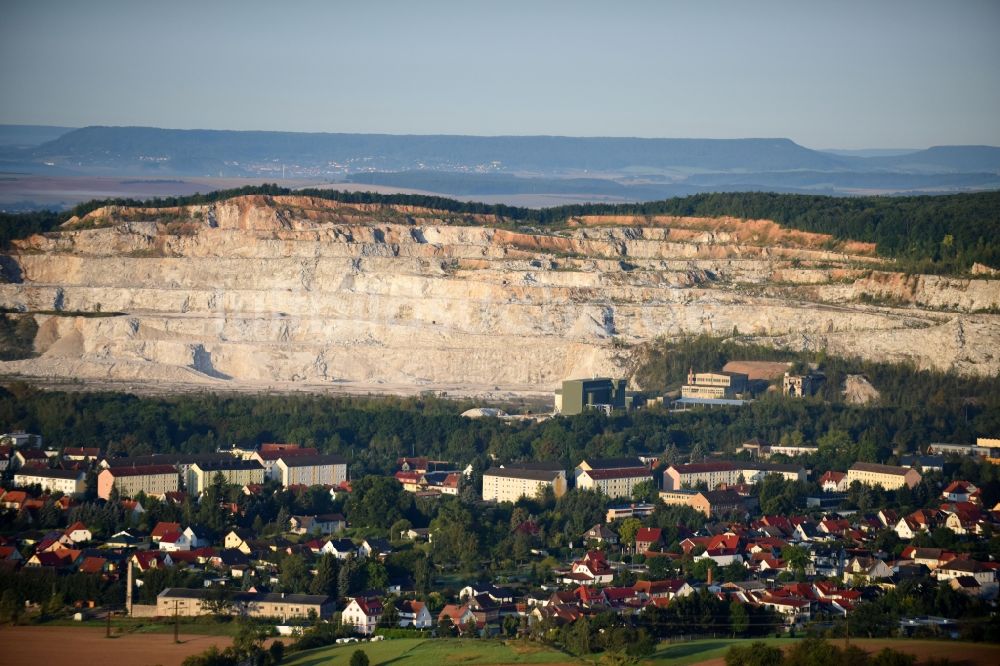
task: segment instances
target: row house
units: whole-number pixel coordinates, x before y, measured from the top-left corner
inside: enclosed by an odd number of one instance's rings
[[[556,498],[561,497],[567,491],[567,481],[566,472],[561,463],[524,463],[490,468],[484,472],[482,497],[484,501],[503,502],[515,502],[524,497],[531,499],[535,498],[547,488],[552,488]]]
[[[607,496],[613,498],[630,498],[634,489],[639,483],[652,480],[652,474],[649,468],[639,458],[617,458],[615,459],[584,459],[575,469],[575,482],[577,489],[598,490]]]
[[[60,492],[66,495],[77,497],[82,496],[86,490],[86,472],[81,470],[52,469],[29,466],[22,466],[14,476],[14,486],[23,487],[38,484],[45,492]]]

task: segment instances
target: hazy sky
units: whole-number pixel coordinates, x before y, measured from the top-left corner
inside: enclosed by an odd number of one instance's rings
[[[683,137],[787,137],[813,148],[922,147],[939,144],[1000,144],[1000,1],[794,1],[600,2],[375,0],[357,2],[168,0],[0,0],[0,123],[142,125],[166,127],[348,132]]]

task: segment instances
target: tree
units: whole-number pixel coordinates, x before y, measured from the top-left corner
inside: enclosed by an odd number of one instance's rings
[[[368,656],[363,650],[357,649],[352,655],[350,661],[350,666],[369,666],[370,661]]]
[[[6,589],[0,597],[0,621],[10,622],[12,625],[16,625],[19,618],[21,605],[15,591],[11,589]]]
[[[337,597],[337,587],[339,568],[339,562],[335,556],[330,553],[324,553],[317,562],[316,573],[310,585],[310,592],[313,594],[320,594]]]
[[[231,613],[233,606],[233,594],[229,588],[222,586],[216,586],[211,588],[202,603],[203,607],[215,616],[220,617]]]
[[[732,628],[734,638],[738,635],[744,635],[749,627],[749,614],[744,604],[738,601],[733,601],[730,605],[730,621]],[[727,658],[727,664],[730,662]]]
[[[658,487],[655,481],[651,480],[648,480],[637,483],[633,488],[632,493],[632,498],[638,502],[654,502],[658,496]]]
[[[781,649],[756,640],[749,645],[734,645],[730,647],[725,656],[725,666],[781,666],[783,658]]]
[[[618,529],[620,543],[625,546],[634,546],[636,534],[642,527],[642,523],[638,518],[631,517],[623,520],[619,526]]]

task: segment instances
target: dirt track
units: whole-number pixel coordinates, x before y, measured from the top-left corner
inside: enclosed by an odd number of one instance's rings
[[[227,636],[180,634],[180,644],[174,644],[173,634],[127,634],[111,639],[105,638],[105,629],[85,627],[2,627],[0,631],[0,662],[5,666],[38,666],[42,664],[100,664],[104,666],[179,666],[186,657],[201,652],[215,644],[220,650],[231,645],[232,639]]]

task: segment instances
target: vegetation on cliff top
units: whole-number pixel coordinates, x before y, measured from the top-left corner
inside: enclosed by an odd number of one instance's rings
[[[205,204],[243,195],[303,195],[347,203],[373,203],[416,206],[463,214],[498,215],[523,224],[554,226],[578,215],[669,215],[706,217],[729,216],[752,219],[770,219],[792,229],[830,234],[839,240],[853,240],[876,243],[878,254],[900,260],[901,268],[910,272],[949,273],[966,271],[976,262],[1000,268],[1000,245],[993,239],[1000,225],[1000,191],[932,196],[889,197],[838,197],[778,194],[761,192],[704,194],[636,204],[582,204],[542,209],[530,209],[497,204],[458,201],[442,197],[310,189],[296,190],[267,184],[186,196],[157,199],[142,202],[125,198],[86,202],[64,213],[0,214],[0,247],[6,247],[12,239],[53,229],[73,215],[81,216],[105,205],[160,207]]]

